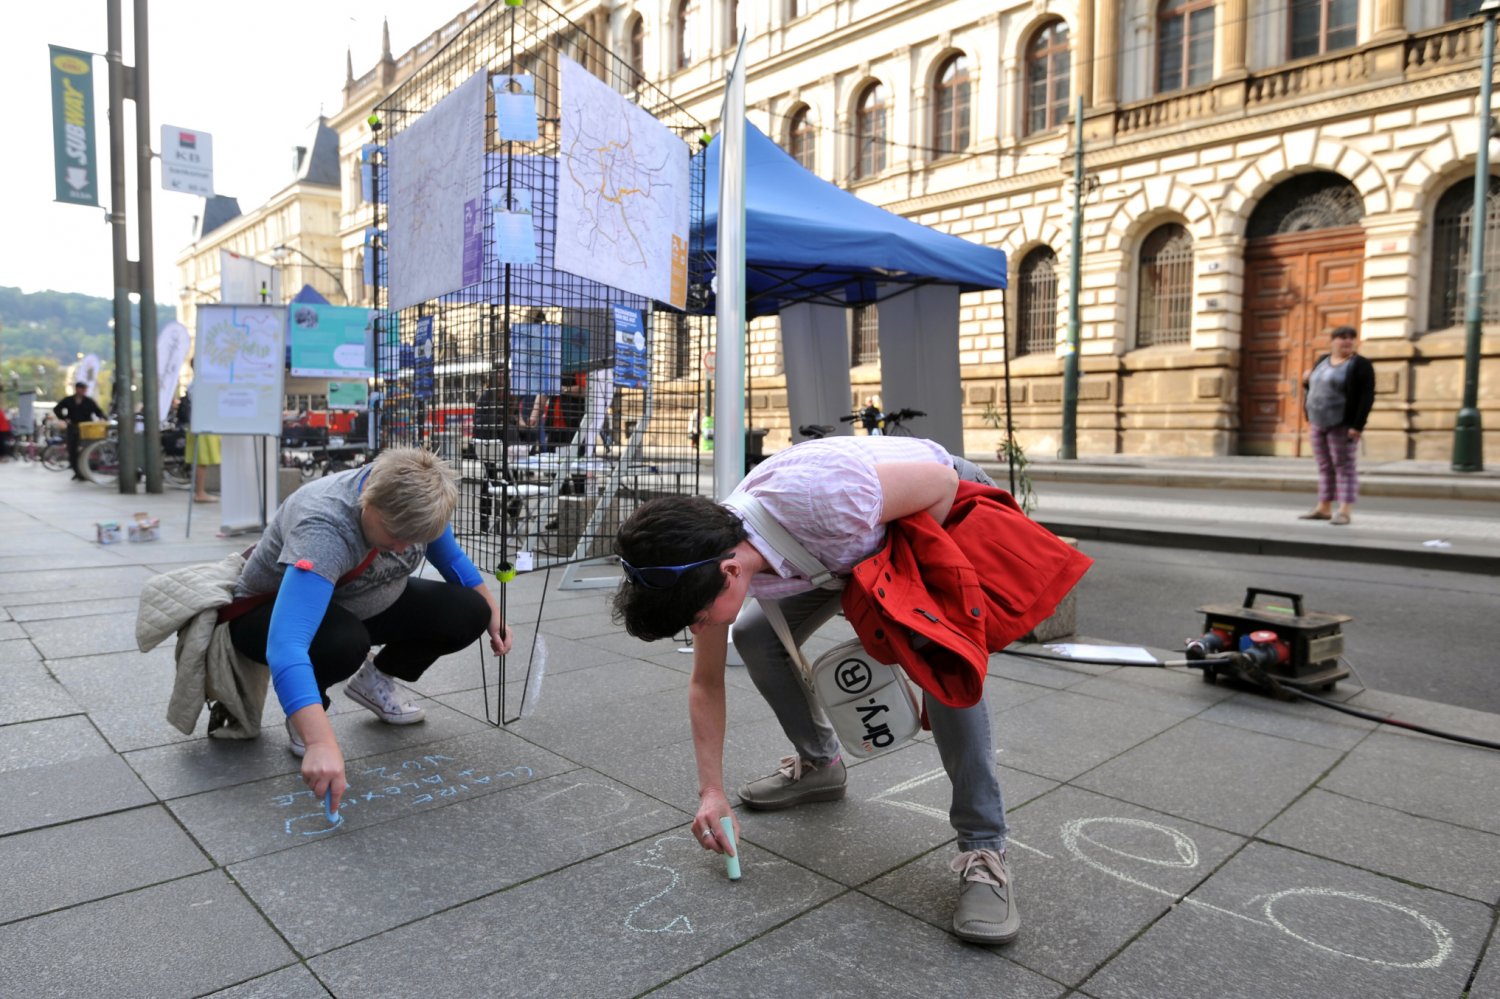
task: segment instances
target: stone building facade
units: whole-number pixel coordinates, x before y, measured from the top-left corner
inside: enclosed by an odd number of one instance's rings
[[[1365,445],[1372,458],[1447,458],[1462,377],[1462,302],[1478,123],[1477,93],[1483,21],[1466,0],[1297,0],[1269,6],[1242,0],[1035,0],[1019,3],[780,0],[770,3],[665,0],[618,5],[611,14],[612,45],[705,122],[718,113],[737,26],[746,30],[750,118],[819,175],[903,216],[1008,252],[1010,290],[964,296],[961,337],[968,448],[987,451],[999,437],[982,416],[1000,397],[1007,351],[1019,438],[1037,454],[1056,449],[1061,412],[1061,345],[1068,325],[1074,97],[1084,96],[1085,189],[1082,196],[1080,454],[1301,454],[1300,378],[1323,347],[1328,326],[1354,322],[1377,369],[1377,401]],[[752,407],[784,442],[787,433],[778,336],[771,322],[752,334]],[[1492,455],[1500,435],[1500,336],[1489,332],[1482,342],[1481,405]],[[879,365],[868,345],[869,317],[851,317],[855,397],[879,390]],[[1485,316],[1500,321],[1498,297]],[[886,398],[888,408],[920,403]]]

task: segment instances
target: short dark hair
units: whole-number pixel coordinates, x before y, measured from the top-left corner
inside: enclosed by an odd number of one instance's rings
[[[1358,333],[1354,326],[1347,325],[1341,325],[1330,330],[1329,334],[1330,338],[1344,338],[1342,337],[1354,338],[1358,338]]]
[[[74,385],[74,389],[81,388],[87,388],[87,382],[81,381],[77,381]]]
[[[701,496],[670,496],[651,500],[639,507],[620,527],[615,542],[615,553],[634,566],[682,565],[728,552],[749,537],[737,513]],[[669,637],[687,628],[721,593],[725,584],[719,563],[712,561],[684,572],[673,587],[653,590],[625,579],[613,599],[613,616],[632,636],[649,641]]]

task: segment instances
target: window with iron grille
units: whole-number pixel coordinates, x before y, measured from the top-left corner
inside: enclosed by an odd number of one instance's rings
[[[1018,294],[1017,355],[1054,353],[1056,343],[1058,286],[1056,255],[1050,247],[1039,247],[1029,252],[1023,259],[1018,274]]]
[[[1158,9],[1157,92],[1162,93],[1210,82],[1213,74],[1214,20],[1214,0],[1163,0]]]
[[[690,66],[694,60],[692,48],[697,28],[697,21],[699,10],[698,0],[679,0],[676,11],[676,45],[677,67],[681,69]]]
[[[879,175],[886,167],[886,111],[883,88],[880,83],[876,82],[867,86],[859,99],[856,116],[856,176],[861,178]]]
[[[879,358],[879,335],[878,306],[872,303],[858,306],[853,309],[851,343],[851,365],[859,365],[878,362]]]
[[[1060,126],[1067,121],[1070,90],[1070,40],[1068,25],[1059,19],[1042,26],[1032,37],[1026,51],[1026,76],[1024,121],[1026,134],[1032,134]]]
[[[675,315],[672,333],[671,370],[671,378],[686,378],[693,374],[694,353],[693,348],[692,325],[686,313]]]
[[[1290,58],[1297,59],[1352,47],[1357,41],[1358,0],[1291,0],[1288,14]]]
[[[939,156],[963,151],[969,143],[970,95],[970,80],[965,57],[960,53],[947,58],[938,71],[934,107],[934,145]]]
[[[1138,347],[1188,343],[1190,339],[1193,248],[1191,236],[1182,225],[1170,223],[1153,230],[1140,248],[1136,343]]]
[[[1461,324],[1465,318],[1468,273],[1471,266],[1471,248],[1474,201],[1474,180],[1470,178],[1455,183],[1439,199],[1434,213],[1428,329],[1440,329]],[[1500,177],[1490,176],[1485,215],[1485,298],[1482,319],[1487,322],[1500,321]]]
[[[816,163],[816,132],[811,120],[810,107],[803,105],[792,115],[788,135],[788,150],[796,161],[809,171],[814,171]]]

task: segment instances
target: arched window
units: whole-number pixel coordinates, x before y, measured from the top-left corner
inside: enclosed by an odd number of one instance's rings
[[[859,365],[877,362],[879,358],[879,333],[878,306],[872,303],[857,306],[853,309],[851,337],[851,365]]]
[[[1191,236],[1182,225],[1171,223],[1158,227],[1146,239],[1140,248],[1136,345],[1140,347],[1188,343],[1190,338],[1193,247]]]
[[[1157,93],[1166,92],[1209,82],[1213,75],[1214,23],[1214,0],[1162,0],[1158,10]]]
[[[1060,126],[1067,120],[1070,91],[1070,68],[1069,31],[1066,21],[1056,20],[1041,27],[1032,38],[1026,49],[1026,74],[1024,118],[1026,134],[1032,134]]]
[[[943,63],[936,74],[935,97],[934,144],[938,155],[956,153],[966,148],[969,142],[970,80],[965,57],[961,54],[954,54]]]
[[[811,119],[810,108],[806,105],[801,105],[792,115],[788,131],[788,150],[795,160],[807,170],[814,171],[816,162],[816,132]]]
[[[1351,47],[1356,44],[1358,0],[1291,0],[1288,14],[1290,58],[1296,59]]]
[[[1056,255],[1051,248],[1043,246],[1033,249],[1022,260],[1018,276],[1018,305],[1017,354],[1052,354],[1056,345],[1058,287]]]
[[[862,178],[878,175],[886,168],[886,110],[883,87],[879,82],[868,84],[861,95],[857,105],[855,125],[856,133],[856,176]]]
[[[1468,271],[1471,267],[1471,247],[1474,201],[1474,180],[1467,178],[1454,184],[1439,199],[1434,213],[1428,329],[1439,329],[1460,324],[1465,320]],[[1485,212],[1485,297],[1482,320],[1489,322],[1500,320],[1500,177],[1490,176]]]
[[[676,10],[676,64],[678,69],[688,68],[694,60],[693,45],[696,36],[699,7],[699,0],[679,0]]]
[[[644,79],[645,75],[644,40],[644,20],[641,15],[637,14],[631,18],[629,25],[629,52],[630,66],[637,78],[637,83]]]

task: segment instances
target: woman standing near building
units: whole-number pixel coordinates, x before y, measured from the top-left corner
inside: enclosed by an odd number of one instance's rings
[[[1348,525],[1358,492],[1357,453],[1364,428],[1373,404],[1374,372],[1371,362],[1358,354],[1358,333],[1353,326],[1340,326],[1330,331],[1330,352],[1319,357],[1305,381],[1305,410],[1319,478],[1318,504],[1300,519],[1328,520],[1335,525]]]

